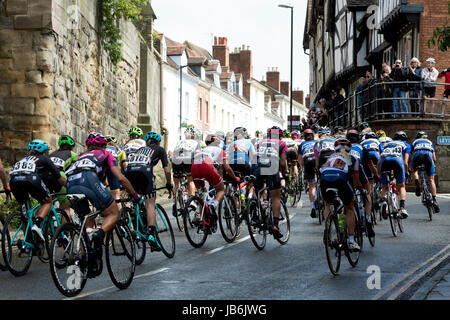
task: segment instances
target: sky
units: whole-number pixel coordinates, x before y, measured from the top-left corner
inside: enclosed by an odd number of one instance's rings
[[[168,0],[152,0],[152,6],[157,17],[153,27],[175,41],[182,42],[188,40],[206,49],[211,53],[214,36],[228,38],[228,45],[232,53],[235,47],[250,46],[253,59],[253,77],[258,80],[262,79],[269,67],[279,67],[281,81],[290,81],[290,73],[291,19],[290,9],[278,7],[279,3],[294,6],[293,67],[293,87],[305,91],[305,97],[309,90],[309,57],[303,53],[303,32],[305,23],[307,0]]]

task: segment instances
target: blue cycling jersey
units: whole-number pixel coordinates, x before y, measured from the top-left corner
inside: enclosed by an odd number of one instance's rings
[[[370,138],[363,141],[361,144],[362,145],[364,149],[368,150],[370,152],[375,152],[379,154],[383,151],[383,144],[377,139]]]
[[[314,147],[317,141],[316,140],[312,140],[310,141],[305,141],[300,145],[299,150],[299,155],[301,155],[304,161],[305,160],[310,160],[314,159]]]
[[[254,151],[254,147],[250,140],[248,139],[239,139],[241,140],[237,140],[230,144],[227,156],[228,158],[228,163],[231,164],[246,164],[250,165],[250,153]]]
[[[384,149],[381,155],[381,158],[400,158],[404,159],[404,156],[411,153],[411,146],[407,143],[403,141],[397,140],[387,142],[384,146]]]
[[[435,149],[433,144],[430,140],[426,139],[415,139],[411,145],[411,148],[415,154],[418,153],[431,153],[435,152]]]

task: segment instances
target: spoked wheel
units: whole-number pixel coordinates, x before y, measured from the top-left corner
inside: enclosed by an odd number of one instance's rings
[[[179,231],[183,232],[184,230],[183,218],[183,214],[185,203],[184,199],[183,198],[183,190],[181,190],[181,186],[177,191],[175,206],[176,211],[173,214],[175,215]]]
[[[63,210],[59,208],[55,208],[56,216],[50,210],[47,220],[46,227],[44,233],[46,253],[42,255],[39,259],[44,262],[48,262],[50,253],[50,245],[53,237],[57,229],[61,224],[66,222],[70,222],[70,219],[67,213]]]
[[[4,220],[0,215],[0,245],[1,245],[3,237],[3,230],[4,224]],[[4,261],[2,255],[0,258],[0,270],[6,270],[7,268],[5,264],[2,262]]]
[[[135,212],[130,208],[126,207],[122,207],[120,211],[120,217],[124,222],[130,229],[134,240],[136,253],[136,265],[142,264],[145,259],[146,253],[146,246],[147,240],[136,231],[138,231],[143,234],[145,234],[145,230],[136,230],[137,226],[137,217]],[[145,214],[145,212],[141,212],[140,214]],[[146,221],[145,219],[141,221]],[[142,225],[139,226],[142,228]]]
[[[398,226],[398,230],[402,233],[404,232],[404,225],[403,220],[398,214],[396,218]]]
[[[397,237],[398,233],[398,225],[396,219],[397,221],[397,215],[398,213],[396,209],[395,210],[391,203],[389,203],[388,206],[388,213],[391,229],[394,236],[395,237]]]
[[[157,212],[156,217],[157,240],[161,248],[163,253],[169,258],[173,258],[175,254],[175,238],[173,230],[168,216],[166,212],[162,206],[156,203]]]
[[[7,219],[3,227],[2,240],[2,252],[4,261],[6,266],[11,273],[16,276],[22,276],[26,274],[31,264],[33,255],[32,249],[25,243],[25,234],[27,237],[27,242],[32,244],[31,228],[27,230],[28,219],[22,213],[12,213]]]
[[[131,231],[127,225],[123,221],[119,220],[114,229],[107,233],[105,243],[105,258],[108,272],[112,281],[116,287],[122,290],[128,288],[132,281],[134,276],[136,263],[136,255],[134,241]]]
[[[267,231],[264,226],[264,222],[261,213],[261,208],[258,208],[258,204],[256,200],[251,200],[247,205],[247,222],[249,234],[252,241],[255,246],[258,250],[263,250],[266,244]]]
[[[342,237],[339,233],[338,223],[337,219],[335,215],[330,213],[327,218],[325,222],[325,233],[324,242],[327,261],[330,270],[333,275],[338,275],[340,267],[341,259],[342,247],[340,239]]]
[[[355,242],[359,245],[360,249],[361,250],[355,251],[357,250],[352,250],[346,249],[346,252],[347,258],[349,262],[352,267],[356,267],[357,264],[359,260],[360,254],[362,252],[363,246],[363,237],[362,232],[360,227],[360,223],[357,215],[355,211],[354,213],[355,219],[355,229],[354,238]]]
[[[424,192],[424,190],[422,190],[422,195],[423,199],[422,200],[426,205],[429,218],[430,221],[432,221],[432,217],[435,212],[434,211],[434,207],[432,201],[431,195],[428,193]]]
[[[239,218],[235,204],[233,198],[224,198],[224,199],[219,206],[219,210],[218,217],[221,233],[223,237],[226,242],[231,243],[236,239],[238,233],[239,225]]]
[[[202,211],[207,209],[203,209],[203,201],[197,196],[191,196],[186,203],[183,216],[183,220],[184,230],[189,243],[196,248],[200,248],[205,242],[207,238],[208,234],[205,228],[203,227],[202,222],[205,217],[206,213]]]
[[[65,296],[69,297],[73,297],[79,294],[83,289],[87,281],[88,263],[88,250],[85,237],[80,234],[80,227],[72,223],[64,223],[57,229],[50,245],[49,258],[50,256],[50,269],[53,281],[58,290]]]
[[[279,229],[283,236],[282,238],[276,239],[279,243],[283,245],[287,243],[289,239],[290,235],[290,222],[289,213],[285,203],[281,202],[281,207],[279,225]]]
[[[375,227],[375,224],[373,216],[371,218],[371,222],[368,222],[366,218],[363,219],[365,219],[366,227],[366,231],[369,242],[372,247],[374,247],[375,243],[375,235],[372,237],[369,236],[368,232],[368,228],[371,228],[373,231]]]

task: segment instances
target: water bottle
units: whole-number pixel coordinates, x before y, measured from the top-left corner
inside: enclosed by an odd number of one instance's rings
[[[241,189],[241,194],[240,194],[242,202],[242,204],[245,208],[245,196],[244,191],[245,190]]]
[[[269,201],[265,200],[262,202],[262,206],[263,210],[266,210],[269,206]]]
[[[346,215],[343,213],[342,212],[339,216],[338,222],[339,230],[340,233],[345,233],[346,223]]]
[[[92,241],[92,238],[95,231],[95,229],[90,228],[86,228],[86,233],[88,237],[89,241]]]

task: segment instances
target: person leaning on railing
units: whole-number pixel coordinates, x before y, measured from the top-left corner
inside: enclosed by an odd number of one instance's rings
[[[414,98],[420,98],[422,91],[422,85],[419,83],[412,83],[408,84],[410,103],[410,108],[412,113],[422,112],[421,116],[424,116],[423,110],[420,110],[420,101]],[[417,82],[422,80],[422,69],[420,66],[420,61],[415,57],[411,59],[410,63],[408,76],[408,80]]]
[[[385,64],[383,64],[383,71],[380,76],[379,83],[381,84],[378,88],[379,92],[377,96],[387,100],[382,100],[378,102],[378,113],[385,113],[384,118],[392,118],[392,99],[393,93],[393,89],[392,84],[388,84],[394,80],[391,77],[391,68]]]
[[[427,67],[422,70],[423,87],[424,93],[424,97],[432,99],[436,96],[436,81],[439,75],[439,71],[435,67],[435,59],[431,58],[426,59]],[[435,101],[431,100],[430,105],[431,103],[430,112],[432,114],[434,113],[434,109]],[[425,111],[425,105],[424,107],[424,113]],[[443,117],[443,115],[440,116]]]
[[[393,98],[404,98],[402,99],[393,99],[393,112],[404,113],[404,118],[407,117],[408,109],[405,98],[406,96],[407,87],[406,82],[408,78],[408,69],[402,66],[402,61],[399,59],[397,59],[392,69],[391,76],[394,82],[404,82],[406,83],[393,84]],[[392,118],[401,118],[403,115],[401,114],[394,114]]]

